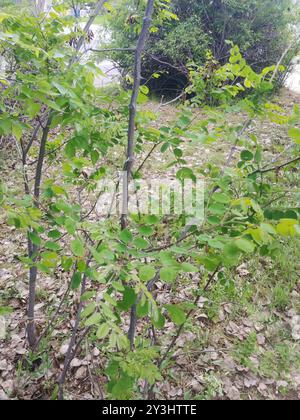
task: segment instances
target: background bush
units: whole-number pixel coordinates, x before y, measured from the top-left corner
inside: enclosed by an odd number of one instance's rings
[[[290,40],[291,24],[296,17],[295,9],[292,0],[171,0],[165,2],[165,13],[164,17],[167,22],[160,26],[159,17],[156,23],[156,29],[152,32],[148,45],[147,54],[144,59],[144,77],[152,89],[166,94],[170,92],[175,94],[187,84],[187,66],[189,62],[194,62],[199,65],[204,64],[207,50],[211,50],[215,59],[222,64],[228,59],[230,47],[225,40],[230,40],[239,47],[246,60],[258,71],[267,66],[277,62]],[[139,28],[141,24],[141,17],[145,2],[141,0],[122,0],[122,12],[118,6],[118,15],[111,14],[110,23],[113,38],[112,43],[114,47],[133,47],[136,43]],[[121,67],[124,74],[128,73],[132,65],[132,54],[114,53],[113,57]],[[152,74],[159,71],[164,74],[159,78],[153,78]],[[178,20],[174,19],[172,12],[178,16]]]

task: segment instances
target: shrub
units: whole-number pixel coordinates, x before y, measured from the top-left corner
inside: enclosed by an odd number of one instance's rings
[[[166,0],[164,9],[169,13],[162,16],[169,21],[162,26],[159,17],[149,39],[147,53],[144,58],[144,78],[153,89],[165,92],[182,89],[188,82],[188,64],[193,61],[198,65],[205,65],[207,50],[211,51],[215,60],[223,64],[228,60],[230,47],[226,41],[229,40],[240,47],[241,52],[247,61],[256,71],[260,71],[265,67],[278,61],[289,41],[290,24],[295,17],[294,6],[290,0],[213,0],[209,2],[194,0]],[[143,1],[128,0],[122,3],[122,13],[118,7],[118,17],[113,13],[109,23],[112,30],[112,43],[114,47],[133,47],[136,41],[138,29],[141,24],[141,16],[144,5]],[[122,69],[123,73],[127,74],[132,64],[132,55],[122,53],[113,53],[113,57]],[[153,78],[151,74],[161,72],[160,78]],[[177,20],[172,13],[176,14]]]

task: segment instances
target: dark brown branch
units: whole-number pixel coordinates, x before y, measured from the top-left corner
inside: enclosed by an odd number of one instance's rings
[[[150,151],[148,153],[145,158],[136,171],[136,173],[140,172],[144,166],[147,161],[155,150],[162,142],[161,141],[158,143],[154,144]]]
[[[183,74],[187,74],[188,72],[186,68],[182,66],[183,67],[178,67],[173,65],[170,63],[160,59],[157,57],[147,52],[146,54],[153,60],[161,64],[172,68],[176,70],[180,70],[178,71]]]
[[[141,31],[135,52],[134,75],[134,81],[129,110],[128,134],[127,149],[127,158],[123,170],[126,174],[126,179],[123,180],[124,185],[123,190],[123,206],[121,218],[121,227],[124,231],[127,225],[128,205],[129,181],[131,176],[134,160],[135,135],[136,121],[137,103],[141,82],[142,58],[143,53],[149,33],[154,9],[154,0],[148,0]],[[131,349],[133,350],[137,318],[136,311],[136,305],[133,305],[131,309],[130,325],[128,335]]]
[[[154,0],[148,0],[147,7],[143,21],[143,24],[135,53],[134,76],[134,82],[129,110],[128,136],[127,149],[127,159],[124,165],[124,170],[127,174],[126,186],[127,194],[125,198],[123,196],[124,204],[123,213],[121,219],[121,223],[122,229],[126,229],[128,208],[128,191],[130,175],[131,174],[134,160],[134,153],[135,123],[137,107],[137,100],[141,83],[141,77],[142,57],[151,24],[154,7]]]
[[[32,243],[32,242],[28,234],[28,256],[32,261],[32,265],[29,270],[29,285],[28,308],[27,316],[28,318],[27,333],[29,345],[31,349],[35,348],[37,342],[37,338],[35,326],[35,312],[34,308],[35,304],[37,275],[36,259],[38,251],[38,246]],[[45,128],[43,130],[42,138],[40,143],[38,160],[36,169],[35,174],[34,193],[34,197],[35,205],[39,208],[39,200],[43,166],[45,154],[46,145],[52,119],[52,114],[49,114]],[[25,184],[25,189],[29,188],[27,183],[27,187]]]
[[[44,127],[41,141],[39,151],[39,153],[35,175],[34,194],[34,198],[37,206],[39,205],[38,202],[40,195],[40,190],[44,160],[46,148],[46,145],[52,120],[52,114],[49,114],[46,124],[46,126]]]
[[[134,48],[115,48],[95,49],[91,48],[91,49],[86,50],[86,52],[89,51],[96,53],[114,52],[129,52],[133,53],[137,50]]]
[[[257,174],[257,173],[262,174],[272,172],[277,172],[284,168],[300,161],[300,156],[296,158],[283,164],[271,168],[263,169],[258,169],[249,174],[248,176],[251,176]]]

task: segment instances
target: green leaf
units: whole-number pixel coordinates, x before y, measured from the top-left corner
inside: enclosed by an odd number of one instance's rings
[[[231,202],[231,198],[227,195],[223,193],[214,193],[212,197],[213,201],[214,201],[221,204],[227,204]]]
[[[13,308],[12,307],[4,306],[5,307],[0,307],[0,316],[10,315],[13,311]]]
[[[46,241],[45,245],[44,246],[45,248],[53,251],[57,251],[60,250],[60,246],[56,243],[51,241]]]
[[[139,277],[141,281],[146,282],[150,281],[151,280],[155,277],[156,272],[155,268],[149,265],[145,265],[145,266],[140,267],[139,272]]]
[[[176,175],[176,178],[180,180],[190,179],[194,181],[196,181],[196,178],[192,169],[186,167],[179,170]]]
[[[61,233],[57,230],[52,230],[48,232],[48,237],[55,240],[55,239],[59,239],[61,235]]]
[[[255,249],[255,244],[251,241],[247,239],[243,238],[242,238],[235,240],[235,245],[241,250],[246,253],[253,253]]]
[[[184,263],[181,264],[181,270],[182,270],[187,273],[191,273],[195,272],[194,273],[199,271],[197,267],[189,263],[184,262]]]
[[[203,259],[203,263],[205,268],[210,272],[214,272],[220,263],[220,260],[218,258],[214,257],[207,257]]]
[[[70,242],[72,243],[70,244],[71,248],[72,251],[75,256],[79,257],[83,257],[85,253],[84,245],[80,239],[76,239]]]
[[[109,334],[110,330],[110,326],[106,323],[103,323],[98,329],[96,335],[98,339],[103,339]]]
[[[10,17],[11,16],[5,13],[2,13],[1,11],[0,16],[0,23],[4,20]]]
[[[167,283],[171,283],[175,281],[177,277],[177,270],[174,269],[170,267],[165,267],[160,270],[160,276],[161,280]]]
[[[221,224],[221,219],[219,217],[215,216],[210,216],[207,218],[207,222],[211,225],[215,225],[216,226]]]
[[[86,318],[92,314],[92,312],[93,314],[96,308],[96,304],[93,302],[86,306],[84,310],[82,311],[81,316],[82,320],[84,318]],[[82,299],[81,297],[81,301],[83,301]]]
[[[149,243],[144,239],[140,237],[138,237],[134,239],[133,244],[137,249],[147,249],[149,247]]]
[[[183,155],[183,153],[181,149],[177,148],[174,149],[174,154],[177,158],[181,158]]]
[[[146,220],[146,224],[147,223],[150,225],[154,225],[158,223],[159,222],[159,218],[155,215],[148,215],[145,220]]]
[[[74,290],[78,289],[81,283],[82,278],[82,274],[79,272],[75,272],[72,278],[71,283],[71,289]]]
[[[122,292],[125,290],[123,285],[122,284],[122,283],[115,281],[112,282],[112,286],[113,286],[115,290]]]
[[[27,107],[27,114],[32,118],[36,117],[38,113],[39,113],[41,109],[41,105],[37,103],[33,102],[28,102]]]
[[[246,88],[251,88],[252,86],[252,84],[250,80],[249,79],[245,79],[244,84]]]
[[[139,229],[140,234],[142,234],[144,236],[151,236],[153,233],[153,228],[150,226],[141,226]]]
[[[136,303],[136,301],[137,297],[135,292],[134,289],[127,286],[125,286],[124,289],[123,296],[123,300],[119,302],[118,303],[118,308],[125,311],[129,309],[130,307]]]
[[[28,235],[28,236],[34,245],[40,246],[41,242],[41,240],[39,236],[37,234],[33,232],[29,232]]]
[[[99,155],[98,151],[94,150],[91,153],[91,159],[94,166],[98,161],[99,159]]]
[[[186,316],[183,310],[176,305],[165,305],[165,309],[166,308],[171,319],[175,324],[180,326],[180,325],[184,324],[186,320]]]
[[[99,324],[102,318],[102,315],[100,313],[96,312],[85,321],[85,326],[87,327]]]
[[[289,128],[288,135],[298,144],[300,144],[300,129],[296,128],[291,128],[290,130]]]
[[[252,152],[248,150],[245,150],[241,152],[241,159],[244,161],[252,161],[254,158],[254,156]]]
[[[140,303],[138,303],[137,308],[137,315],[140,319],[141,318],[148,315],[149,313],[149,304],[147,300],[144,304]]]
[[[133,236],[131,232],[127,229],[125,229],[121,232],[120,236],[120,240],[125,243],[127,244],[128,243],[132,241],[133,240]]]
[[[64,271],[69,271],[73,264],[73,260],[74,259],[70,258],[63,256],[62,259],[62,267]]]
[[[241,254],[241,250],[234,244],[236,243],[228,243],[230,244],[226,244],[223,251],[224,255],[224,261],[226,265],[230,266],[234,266],[239,262],[239,258]]]
[[[14,123],[12,126],[12,133],[18,141],[19,140],[20,140],[22,136],[22,126],[19,124]]]
[[[165,325],[165,318],[162,314],[160,310],[159,309],[157,316],[157,318],[152,317],[151,320],[154,327],[158,329],[163,329]]]
[[[96,292],[94,291],[87,291],[82,295],[80,300],[83,302],[84,302],[90,299],[95,296]]]

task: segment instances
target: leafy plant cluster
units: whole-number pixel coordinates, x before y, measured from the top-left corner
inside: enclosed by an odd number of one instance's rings
[[[247,61],[256,71],[260,71],[264,68],[277,62],[290,42],[292,25],[299,17],[297,13],[297,6],[289,0],[263,1],[259,0],[237,1],[215,0],[211,1],[185,0],[170,0],[168,14],[170,18],[164,25],[159,25],[152,31],[147,48],[147,54],[144,58],[144,76],[155,93],[172,96],[186,87],[189,81],[188,74],[189,63],[194,63],[199,66],[203,66],[206,61],[206,55],[209,50],[215,60],[222,65],[228,60],[230,47],[225,41],[229,40],[240,47],[242,53]],[[112,31],[112,46],[122,48],[134,47],[137,35],[137,29],[141,23],[144,3],[130,0],[120,3],[117,13],[112,14],[109,25]],[[111,55],[120,65],[125,74],[131,71],[132,65],[132,55],[115,52]],[[156,78],[152,77],[153,73],[159,73],[162,77]]]
[[[71,40],[87,34],[79,32],[74,18],[66,16],[64,5],[59,5],[47,16],[19,16],[0,15],[0,50],[11,64],[5,74],[1,75],[0,135],[9,141],[17,154],[23,178],[23,193],[18,195],[6,188],[5,181],[1,181],[1,205],[9,225],[22,232],[27,241],[27,251],[18,257],[29,271],[28,330],[29,345],[33,353],[43,352],[43,343],[49,339],[54,325],[59,321],[54,307],[50,322],[38,337],[35,325],[36,286],[43,272],[52,277],[62,272],[67,282],[67,289],[59,308],[71,319],[72,313],[64,303],[74,293],[79,299],[63,371],[53,394],[61,397],[70,362],[84,337],[97,345],[106,361],[107,394],[115,399],[130,398],[146,392],[150,396],[156,382],[162,379],[177,339],[196,310],[200,298],[217,282],[226,283],[226,274],[255,254],[276,258],[285,239],[300,235],[300,208],[275,208],[274,186],[278,173],[296,165],[299,159],[300,130],[297,126],[300,114],[298,106],[290,116],[282,115],[282,110],[267,100],[272,85],[269,77],[274,68],[267,68],[258,74],[248,65],[237,47],[231,46],[230,62],[212,72],[214,94],[223,107],[230,106],[230,98],[247,89],[253,92],[238,104],[248,114],[247,121],[232,125],[210,116],[200,121],[196,121],[189,106],[182,107],[175,122],[154,129],[151,123],[154,116],[139,109],[135,121],[135,154],[140,162],[149,147],[174,156],[170,166],[176,168],[176,177],[182,183],[201,177],[205,182],[205,218],[202,224],[187,225],[188,215],[130,214],[125,228],[121,228],[117,217],[99,218],[95,212],[96,204],[84,205],[85,197],[96,194],[96,202],[103,197],[97,194],[97,184],[105,175],[114,176],[116,171],[121,169],[126,157],[118,161],[110,159],[112,152],[124,150],[127,136],[129,92],[119,89],[112,97],[105,89],[94,87],[95,74],[99,71],[93,62],[81,63]],[[253,135],[245,136],[245,129],[253,117],[258,115],[286,125],[294,157],[282,165],[265,160],[261,140]],[[231,139],[233,156],[239,147],[237,162],[232,167],[230,159],[223,168],[211,163],[192,169],[184,155],[185,141],[191,141],[208,145],[223,138]],[[192,70],[192,88],[195,94],[194,105],[203,102],[203,70]],[[159,280],[170,292],[168,300],[162,303],[156,298],[155,285]],[[167,321],[175,326],[169,344],[160,341]],[[159,1],[153,20],[173,18]],[[189,300],[181,300],[177,295],[183,281],[188,285]],[[137,99],[140,104],[147,100],[147,89],[142,85]],[[143,178],[143,164],[139,169],[133,168],[133,180]],[[251,349],[252,339],[248,348],[242,350],[245,359]]]

